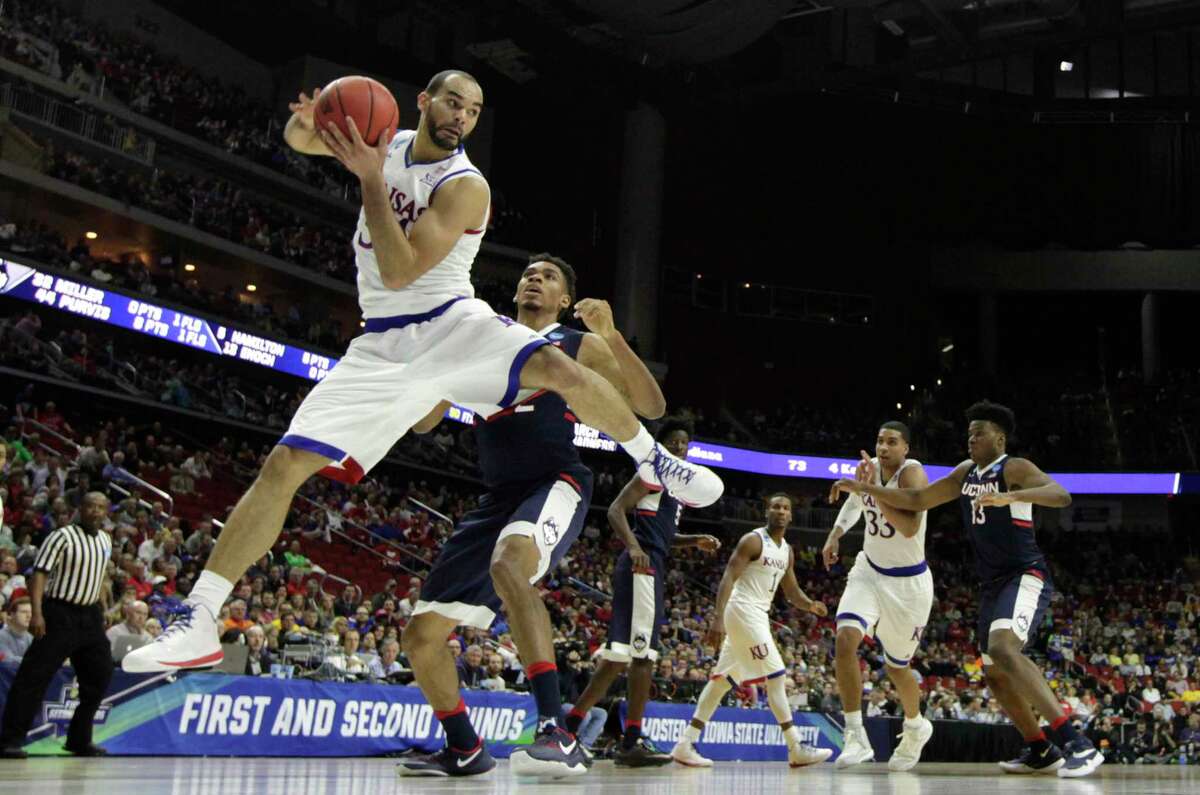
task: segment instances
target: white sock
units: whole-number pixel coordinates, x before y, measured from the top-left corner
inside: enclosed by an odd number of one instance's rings
[[[785,741],[787,745],[798,745],[802,743],[801,736],[798,727],[792,726],[784,732]]]
[[[653,437],[645,427],[639,424],[639,429],[637,434],[631,439],[619,443],[629,455],[633,458],[637,464],[649,457],[654,448],[656,443]]]
[[[860,731],[863,727],[862,716],[861,710],[850,712],[844,712],[846,726],[848,728],[859,729]]]
[[[215,619],[224,603],[233,590],[233,584],[222,576],[210,570],[204,570],[198,578],[189,595],[188,600],[207,609]]]
[[[905,729],[917,729],[921,727],[922,723],[921,717],[919,716],[912,718],[905,718],[903,725]]]
[[[697,729],[689,723],[685,728],[683,732],[683,739],[688,742],[693,744],[699,741],[701,733],[701,729]]]

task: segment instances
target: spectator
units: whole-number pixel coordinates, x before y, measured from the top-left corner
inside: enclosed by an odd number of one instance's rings
[[[247,606],[245,601],[241,599],[236,599],[229,603],[229,617],[225,621],[223,625],[223,633],[245,633],[255,624],[246,616]]]
[[[265,632],[261,626],[253,624],[245,629],[245,636],[248,653],[246,665],[244,672],[245,675],[259,676],[265,673],[269,673],[275,661],[275,657],[267,647]]]
[[[404,668],[397,660],[400,648],[399,642],[394,639],[388,639],[381,645],[379,657],[372,659],[368,666],[368,673],[374,679],[385,679],[395,674],[405,672]]]
[[[507,689],[508,685],[504,676],[505,668],[503,658],[497,653],[493,653],[488,656],[485,676],[477,685],[482,689],[493,691],[502,691]]]
[[[460,686],[466,688],[479,688],[487,673],[483,666],[483,652],[480,646],[476,644],[471,644],[456,662]]]
[[[111,644],[121,638],[132,637],[140,638],[148,642],[152,640],[152,636],[146,631],[146,625],[149,618],[149,608],[146,602],[139,599],[125,604],[123,609],[124,621],[111,627],[106,634]]]
[[[0,661],[19,664],[32,641],[32,636],[29,630],[32,613],[30,598],[22,590],[9,602],[6,622],[0,629]]]

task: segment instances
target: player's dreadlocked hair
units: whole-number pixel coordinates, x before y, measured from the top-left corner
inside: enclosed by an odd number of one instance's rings
[[[974,404],[966,410],[965,415],[968,422],[979,421],[988,421],[994,424],[1008,437],[1012,436],[1016,427],[1015,413],[1009,408],[1000,404],[989,401],[985,399]]]

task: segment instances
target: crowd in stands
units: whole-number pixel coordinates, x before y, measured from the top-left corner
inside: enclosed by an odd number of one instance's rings
[[[6,602],[7,630],[0,630],[0,649],[5,655],[28,621],[21,590],[38,545],[50,530],[70,520],[84,493],[108,486],[132,488],[134,476],[193,496],[171,515],[161,501],[115,496],[107,529],[113,536],[111,636],[154,637],[171,618],[212,548],[217,523],[267,449],[222,438],[207,450],[156,423],[139,425],[122,418],[98,424],[65,414],[52,402],[38,404],[28,387],[10,398],[22,418],[37,420],[8,427],[3,481],[4,519],[0,537],[0,594]],[[279,544],[246,574],[222,613],[227,640],[247,643],[247,674],[269,674],[273,664],[322,666],[329,676],[407,682],[412,676],[396,642],[420,593],[421,579],[454,521],[474,505],[474,486],[435,480],[398,482],[381,472],[354,487],[315,477],[293,506]],[[1100,533],[1081,548],[1077,535],[1051,528],[1042,534],[1060,590],[1031,645],[1065,706],[1113,762],[1200,762],[1200,598],[1195,574],[1163,545],[1147,545],[1131,534]],[[1007,721],[985,683],[975,644],[975,584],[965,548],[948,523],[933,523],[928,544],[938,598],[913,668],[922,681],[925,714],[934,718],[991,723]],[[620,546],[594,511],[578,543],[541,586],[554,625],[564,700],[573,701],[585,685],[611,616],[609,580]],[[677,555],[666,585],[666,617],[653,697],[688,702],[701,690],[716,651],[702,644],[725,555],[686,550]],[[795,710],[841,711],[834,679],[832,622],[778,606],[774,614],[777,640],[789,671],[788,696]],[[489,631],[463,629],[447,640],[465,687],[520,690],[525,684],[517,651],[502,615]],[[796,544],[800,585],[813,597],[836,606],[850,559],[825,572],[815,544]],[[868,716],[899,714],[898,698],[884,672],[882,651],[868,643],[863,656]],[[765,694],[752,687],[732,691],[728,703],[763,708]],[[79,448],[64,447],[58,435],[80,439]],[[727,550],[739,531],[723,529]]]
[[[338,197],[347,197],[353,182],[334,161],[299,156],[283,143],[278,110],[247,94],[242,88],[207,76],[126,33],[110,31],[104,24],[78,17],[51,0],[8,3],[0,20],[0,55],[30,67],[88,93],[119,102],[134,111]]]
[[[28,66],[79,90],[125,105],[131,110],[222,148],[226,151],[293,178],[354,204],[359,202],[358,182],[331,158],[301,156],[284,143],[282,133],[288,112],[250,95],[239,84],[228,84],[196,69],[140,40],[136,35],[108,30],[104,23],[80,18],[52,0],[9,2],[0,14],[0,56]],[[527,228],[527,218],[496,189],[488,232],[496,239],[521,240]],[[197,210],[221,216],[220,202],[236,193],[223,194],[218,181],[202,181],[189,198],[208,203]],[[256,228],[248,240],[261,249],[274,242],[279,223],[269,223],[270,229],[261,237]],[[249,225],[269,225],[262,216],[279,214],[266,206],[256,206],[258,218],[251,216]],[[225,219],[208,217],[193,222],[198,226],[222,228]],[[331,246],[321,268],[327,272],[338,272]],[[171,209],[168,194],[151,199],[159,211]],[[129,186],[111,185],[116,195],[126,194]],[[348,234],[343,228],[332,240],[341,244]],[[320,237],[322,233],[305,229],[309,237]],[[291,238],[302,231],[293,226]],[[178,214],[163,213],[178,220]]]

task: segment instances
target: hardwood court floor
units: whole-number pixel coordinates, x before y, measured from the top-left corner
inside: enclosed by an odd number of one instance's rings
[[[538,781],[514,777],[503,760],[493,772],[480,779],[403,779],[396,776],[393,761],[385,759],[183,758],[139,757],[88,759],[49,757],[18,761],[0,761],[0,792],[21,795],[232,795],[239,792],[260,795],[392,795],[396,793],[488,793],[550,795],[751,795],[776,792],[845,795],[976,795],[1046,793],[1069,795],[1192,795],[1200,792],[1200,766],[1105,766],[1091,778],[1070,780],[1047,777],[1006,776],[988,764],[925,764],[906,774],[890,774],[882,763],[865,765],[846,771],[835,771],[830,764],[794,771],[782,763],[719,763],[709,771],[676,766],[645,770],[616,769],[611,762],[598,762],[588,775],[568,780]]]

